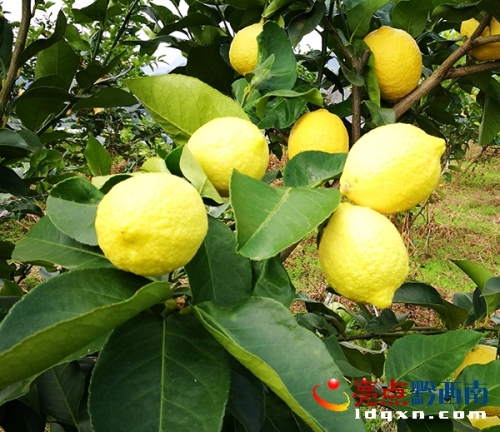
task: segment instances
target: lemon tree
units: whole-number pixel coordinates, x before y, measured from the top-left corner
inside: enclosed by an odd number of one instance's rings
[[[138,431],[359,432],[375,427],[367,412],[393,414],[393,427],[403,431],[473,431],[498,422],[495,409],[500,406],[500,363],[497,359],[500,277],[485,266],[467,261],[454,262],[476,285],[475,291],[443,297],[433,286],[407,279],[413,240],[399,231],[399,222],[422,211],[465,142],[453,146],[448,132],[459,127],[484,146],[495,145],[499,130],[498,61],[476,55],[500,42],[495,28],[500,11],[495,2],[381,1],[302,2],[229,0],[198,2],[95,2],[81,8],[67,6],[40,33],[29,27],[32,9],[47,11],[50,3],[22,1],[24,14],[15,33],[6,13],[0,17],[0,118],[0,182],[1,216],[33,212],[39,217],[16,243],[0,240],[0,427],[7,432],[77,431],[82,432]],[[331,303],[296,290],[287,271],[287,257],[294,252],[314,260],[296,245],[313,237]],[[169,73],[130,72],[128,64],[166,44],[183,58]],[[418,326],[408,313],[424,309],[436,315],[438,324],[428,327]],[[35,271],[42,282],[29,291],[24,279]],[[133,141],[142,143],[141,152],[120,152]],[[319,34],[322,42],[309,49],[307,35]],[[124,117],[129,118],[129,130],[114,133]],[[374,384],[367,400],[359,396],[367,384]],[[478,420],[469,413],[483,410],[488,418]],[[474,104],[463,109],[464,91]],[[74,132],[86,137],[75,143]]]

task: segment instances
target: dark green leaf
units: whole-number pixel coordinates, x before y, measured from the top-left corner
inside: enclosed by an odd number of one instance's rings
[[[314,430],[306,424],[288,407],[284,401],[275,394],[271,392],[267,396],[265,402],[265,421],[260,432],[309,432]]]
[[[69,88],[74,77],[77,69],[80,63],[80,58],[75,53],[69,44],[65,40],[61,40],[38,54],[35,70],[35,78],[37,79],[51,75],[55,75],[61,78],[65,83],[67,89]]]
[[[208,16],[204,14],[198,12],[194,12],[182,18],[174,23],[165,26],[158,34],[157,36],[168,35],[176,31],[179,31],[185,28],[188,28],[202,26],[216,26],[216,23]]]
[[[40,397],[40,403],[42,411],[64,424],[77,426],[79,424],[78,415],[78,409],[84,390],[86,378],[77,361],[67,363],[56,366],[42,374],[36,380],[36,384]]]
[[[47,39],[38,39],[34,41],[26,47],[21,56],[21,64],[23,64],[32,57],[40,52],[49,48],[55,44],[63,39],[65,32],[67,24],[66,18],[64,14],[61,10],[58,14],[55,28],[53,34]]]
[[[298,325],[290,311],[281,304],[271,299],[254,297],[231,307],[219,307],[207,302],[194,307],[196,315],[207,329],[225,349],[272,390],[299,416],[314,430],[343,431],[364,431],[363,423],[354,419],[354,408],[352,402],[347,410],[334,413],[320,406],[313,398],[311,392],[317,386],[317,394],[332,403],[342,404],[351,400],[349,389],[342,378],[342,374],[333,361],[325,346],[317,336]],[[340,384],[339,391],[331,392],[326,385],[331,378],[337,378]],[[301,347],[294,351],[294,355],[284,355],[292,347]]]
[[[99,357],[92,378],[89,403],[93,429],[97,432],[136,430],[143,432],[171,431],[182,432],[216,432],[220,430],[229,390],[229,368],[224,351],[192,315],[174,314],[165,319],[158,315],[147,315],[139,316],[117,328],[109,338]]]
[[[86,52],[90,52],[91,50],[89,42],[81,38],[80,33],[77,27],[72,24],[68,24],[65,30],[65,34],[64,35],[67,41],[76,49],[80,51]]]
[[[38,149],[31,147],[29,142],[19,133],[6,129],[0,129],[0,157],[7,159],[13,159],[27,156],[31,152]]]
[[[26,196],[27,192],[26,186],[21,178],[17,175],[15,171],[5,166],[0,165],[0,191],[6,193],[16,196]]]
[[[398,421],[398,432],[454,432],[454,429],[452,420],[446,419],[433,419],[427,418],[425,419],[406,419],[408,420],[400,419]]]
[[[14,245],[12,242],[8,241],[0,240],[0,259],[5,260],[7,260],[11,258],[12,253],[14,249]]]
[[[7,280],[3,280],[3,284],[0,289],[0,296],[12,296],[21,297],[25,294],[21,287],[17,284],[11,281]]]
[[[295,297],[295,289],[283,264],[279,255],[275,257],[260,261],[252,261],[253,285],[254,283],[253,295],[261,297],[269,297],[281,303],[286,307],[290,307]]]
[[[365,84],[368,94],[370,100],[378,109],[380,106],[380,88],[378,83],[378,79],[376,73],[374,55],[369,55],[364,72],[364,78]],[[364,44],[364,49],[368,48],[366,44]],[[374,117],[374,113],[370,111],[373,118]],[[372,121],[377,124],[375,120]],[[369,101],[365,101],[366,104]],[[369,107],[368,103],[367,105],[368,109]]]
[[[149,283],[147,279],[113,269],[88,269],[69,272],[53,278],[39,285],[15,305],[0,325],[0,369],[9,370],[9,374],[0,374],[0,388],[4,387],[48,369],[107,333],[113,328],[133,317],[144,310],[172,296],[169,284],[162,282]]]
[[[292,125],[303,111],[306,104],[306,100],[298,98],[290,99],[280,97],[273,99],[270,103],[266,103],[266,111],[262,114],[262,119],[258,124],[259,129],[267,129],[269,128],[284,129]]]
[[[44,217],[36,224],[29,231],[16,245],[12,258],[17,261],[28,262],[41,265],[50,264],[56,264],[69,269],[81,268],[114,267],[102,254],[98,248],[84,245],[67,236],[57,229],[52,223],[49,217]]]
[[[422,283],[414,282],[409,282],[403,284],[395,293],[392,303],[402,303],[422,306],[430,308],[436,311],[448,329],[455,329],[464,323],[468,316],[468,311],[444,300],[436,289],[431,286]]]
[[[424,381],[432,381],[437,384],[445,380],[461,364],[466,353],[472,349],[479,341],[481,334],[470,330],[457,330],[440,335],[422,335],[416,334],[408,335],[395,341],[388,353],[385,368],[385,376],[399,382]]]
[[[257,36],[259,56],[257,65],[253,73],[254,75],[251,81],[252,88],[256,89],[262,93],[267,93],[275,90],[292,89],[297,77],[296,62],[290,41],[285,32],[278,24],[272,21],[269,21],[264,24],[263,31]]]
[[[386,333],[393,329],[400,327],[400,322],[392,310],[388,309],[384,309],[381,314],[374,319],[370,320],[365,328],[368,332],[376,334]]]
[[[484,286],[482,293],[483,296],[496,295],[500,292],[500,277],[493,277],[489,279],[488,279]]]
[[[317,187],[332,179],[339,178],[343,170],[347,154],[343,153],[332,154],[319,151],[306,151],[298,154],[289,161],[286,166],[283,175],[285,185],[289,187]]]
[[[85,7],[80,9],[72,9],[76,22],[80,24],[91,23],[97,21],[103,21],[106,14],[108,3],[106,0],[97,0]]]
[[[214,118],[229,116],[237,117],[249,120],[247,116],[239,104],[196,78],[172,74],[125,80],[124,84],[139,98],[153,118],[178,145],[185,144],[193,132],[201,126]]]
[[[193,259],[185,266],[188,276],[195,304],[210,300],[219,305],[229,305],[252,296],[252,274],[250,261],[236,253],[236,243],[234,234],[229,227],[213,218],[209,217],[209,228],[208,233]]]
[[[81,243],[93,246],[97,246],[97,237],[94,225],[98,204],[104,195],[94,186],[88,181],[81,177],[74,177],[61,182],[52,189],[47,202],[47,214],[55,227],[65,234]]]
[[[486,95],[486,98],[483,111],[483,116],[479,130],[479,145],[487,145],[491,143],[497,136],[500,131],[500,102],[494,98],[489,95]]]
[[[119,54],[109,61],[109,63],[105,66],[101,65],[98,61],[94,60],[88,63],[85,69],[79,71],[76,75],[76,79],[79,85],[83,88],[85,88],[91,85],[99,79],[103,77],[114,69],[120,62],[122,58],[122,54]]]
[[[469,325],[475,321],[474,309],[473,304],[473,293],[466,293],[458,292],[453,295],[453,304],[467,311],[469,315],[465,322],[463,323],[464,327]]]
[[[271,187],[261,182],[244,175],[235,170],[231,179],[231,203],[234,210],[237,227],[237,245],[239,253],[255,260],[261,260],[273,257],[285,248],[297,242],[328,218],[339,204],[341,194],[335,189],[283,188]],[[268,238],[273,238],[273,242],[269,242]]]
[[[79,99],[73,108],[74,112],[82,109],[97,108],[103,108],[127,106],[132,106],[138,103],[134,96],[127,92],[118,88],[101,88],[96,93],[89,97]]]
[[[351,33],[351,39],[356,37],[361,38],[367,34],[369,29],[371,20],[374,13],[388,2],[388,0],[365,0],[360,2],[348,12],[347,16],[347,20]]]
[[[302,39],[306,35],[314,31],[321,21],[326,12],[325,4],[321,2],[316,2],[313,8],[309,12],[298,15],[292,19],[288,27],[288,35],[293,46],[296,46]]]
[[[41,413],[39,414],[30,407],[19,400],[15,400],[0,406],[0,425],[8,432],[12,431],[15,432],[44,432],[46,424],[46,416]]]
[[[186,69],[188,75],[199,79],[214,88],[227,95],[231,95],[231,86],[234,75],[234,71],[226,62],[222,57],[220,53],[220,45],[214,43],[213,45],[193,47],[188,53]]]
[[[0,16],[0,63],[6,72],[9,68],[12,54],[13,46],[13,33],[12,28],[10,24],[4,16]]]
[[[411,1],[400,1],[393,9],[391,18],[394,26],[405,31],[415,38],[423,32],[427,24],[428,15],[432,7],[432,0],[421,0],[417,2]]]
[[[362,377],[368,374],[366,372],[355,367],[350,363],[340,345],[335,335],[331,336],[326,338],[323,341],[330,354],[341,371],[345,376],[352,377]]]
[[[89,134],[89,138],[87,144],[85,148],[84,154],[88,164],[91,172],[93,176],[105,176],[109,174],[112,164],[112,159],[109,153],[99,141],[91,134]]]

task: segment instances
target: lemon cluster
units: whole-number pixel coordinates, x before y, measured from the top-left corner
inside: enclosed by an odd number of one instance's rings
[[[496,60],[500,59],[500,42],[495,42],[493,43],[485,44],[472,49],[469,54],[477,60],[484,61]],[[480,24],[476,19],[472,18],[461,23],[460,33],[465,36],[470,37],[478,26]],[[490,22],[490,25],[484,29],[480,36],[482,37],[500,34],[500,23],[493,17]]]
[[[438,182],[440,175],[440,158],[446,148],[444,140],[431,136],[414,126],[407,124],[397,123],[379,127],[365,134],[353,147],[348,155],[340,183],[340,192],[356,205],[342,203],[329,221],[323,232],[319,246],[319,260],[328,282],[340,294],[354,301],[370,303],[382,309],[391,305],[394,293],[406,279],[408,272],[408,254],[402,238],[394,225],[381,213],[392,213],[408,210],[429,197]]]

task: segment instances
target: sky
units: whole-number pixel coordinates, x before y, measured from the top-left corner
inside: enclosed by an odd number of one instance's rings
[[[173,68],[181,64],[185,61],[181,55],[179,50],[173,48],[169,48],[166,44],[161,44],[155,54],[158,56],[164,56],[163,60],[166,64],[151,72],[152,73],[164,73]],[[19,21],[21,16],[21,0],[0,0],[2,7],[5,12],[11,12],[5,15],[9,21]],[[310,46],[320,46],[320,36],[315,32],[306,36],[299,45],[300,51],[307,51]],[[76,0],[74,4],[74,8],[82,8],[94,2],[96,0]],[[63,3],[61,0],[52,0],[55,4],[51,9],[54,19]],[[171,6],[171,0],[154,0],[154,4],[163,5],[167,7]],[[184,2],[181,2],[181,10],[186,10],[187,6],[182,7]],[[146,39],[145,33],[143,36]],[[43,13],[39,11],[38,13]]]

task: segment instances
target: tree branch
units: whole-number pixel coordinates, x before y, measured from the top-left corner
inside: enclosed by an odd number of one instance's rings
[[[361,105],[362,103],[361,88],[353,85],[352,88],[352,125],[351,148],[361,136]],[[367,62],[371,54],[369,50],[365,50],[362,54],[361,58],[357,59],[355,66],[355,71],[358,75],[362,75]]]
[[[30,22],[32,17],[31,10],[31,0],[22,0],[22,15],[19,29],[9,68],[2,88],[0,91],[0,120],[3,127],[6,123],[6,119],[4,119],[6,109],[9,99],[9,97],[16,80],[18,71],[21,65],[20,58],[21,60],[21,55],[24,50],[30,26]]]
[[[495,70],[496,69],[500,69],[500,61],[490,62],[484,63],[465,66],[458,68],[450,70],[447,75],[447,78],[457,78],[478,73]]]

